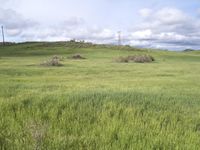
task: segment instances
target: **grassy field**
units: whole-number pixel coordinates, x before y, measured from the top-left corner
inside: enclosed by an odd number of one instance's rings
[[[153,50],[138,50],[138,49],[96,46],[81,47],[63,44],[26,43],[2,47],[0,47],[0,149],[10,150],[15,149],[23,150],[40,149],[57,150],[70,149],[79,150],[77,149],[94,150],[99,149],[103,150],[150,149],[155,150],[170,149],[191,150],[200,149],[200,52],[173,52]],[[137,55],[147,54],[152,56],[157,60],[152,63],[118,63],[114,61],[117,57],[122,56]],[[54,55],[66,57],[61,63],[65,64],[60,67],[49,67],[41,66],[40,63],[52,57]],[[83,60],[78,60],[68,59],[71,55],[78,53],[87,58]]]

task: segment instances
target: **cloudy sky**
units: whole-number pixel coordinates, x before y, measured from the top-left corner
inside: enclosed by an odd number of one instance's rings
[[[122,43],[140,47],[160,48],[161,49],[180,50],[189,48],[200,49],[200,0],[131,0],[0,0],[0,25],[3,25],[5,29],[6,40],[9,41],[21,42],[26,41],[60,41],[73,39],[82,40],[98,43],[117,43],[117,32],[122,31]]]

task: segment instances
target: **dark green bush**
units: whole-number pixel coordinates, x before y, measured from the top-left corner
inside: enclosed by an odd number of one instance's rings
[[[76,54],[71,57],[73,59],[87,59],[79,54]]]
[[[137,55],[139,56],[136,55],[134,56],[120,57],[116,59],[116,62],[125,63],[131,62],[142,63],[147,63],[155,61],[154,57],[153,57],[149,55]]]

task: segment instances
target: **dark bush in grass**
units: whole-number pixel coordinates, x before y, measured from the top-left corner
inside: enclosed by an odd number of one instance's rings
[[[87,59],[79,54],[76,54],[71,57],[73,59]]]
[[[195,50],[192,49],[185,49],[184,52],[191,52]]]
[[[120,57],[116,59],[116,62],[125,63],[131,62],[142,63],[148,63],[154,61],[155,61],[154,57],[153,57],[149,55],[137,55],[135,56],[130,56],[124,57]]]
[[[154,57],[149,55],[149,56],[153,62],[154,60],[155,62],[155,58]]]

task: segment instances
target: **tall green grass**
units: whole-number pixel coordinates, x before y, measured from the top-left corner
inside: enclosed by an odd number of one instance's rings
[[[55,94],[44,94],[38,95],[32,94],[6,101],[1,102],[0,138],[1,149],[52,149],[199,149],[200,142],[199,105],[198,97],[191,97],[188,101],[188,97],[180,96],[165,96],[161,94],[148,94],[131,91],[123,91],[119,92],[113,91],[108,92],[102,91],[87,91],[82,93],[64,94],[59,95]]]
[[[56,44],[50,45],[39,43],[27,43],[0,48],[0,149],[80,149],[114,149],[195,149],[200,149],[200,53],[196,52],[176,52],[116,49],[108,47],[71,48],[70,46]],[[136,55],[139,54],[146,54],[154,56],[156,61],[152,63],[146,64],[129,63],[125,64],[121,63],[117,63],[113,60],[120,56]],[[82,60],[65,59],[62,63],[65,65],[61,67],[46,67],[40,66],[41,62],[50,58],[55,54],[67,58],[78,52],[88,59]]]

